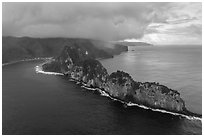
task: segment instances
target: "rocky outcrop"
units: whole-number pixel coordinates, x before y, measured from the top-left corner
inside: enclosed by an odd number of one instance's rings
[[[168,88],[166,86],[160,85],[157,83],[153,83],[147,82],[143,83],[134,81],[129,74],[122,71],[118,71],[112,73],[109,78],[107,87],[104,89],[107,91],[113,96],[129,102],[145,105],[154,108],[156,108],[168,110],[176,112],[183,112],[185,109],[185,105],[184,101],[180,98],[180,94],[176,91]]]
[[[63,73],[67,76],[71,78],[86,84],[86,86],[91,87],[99,88],[103,90],[112,97],[122,100],[126,102],[130,102],[139,104],[147,106],[152,108],[156,108],[185,114],[187,111],[184,102],[180,96],[180,93],[165,86],[158,83],[152,82],[145,82],[145,83],[134,81],[129,74],[122,71],[113,72],[113,73],[109,75],[106,70],[98,60],[97,60],[85,50],[84,50],[79,47],[70,47],[66,46],[62,52],[61,55],[56,58],[50,62],[43,65],[43,69],[46,71],[53,71]]]

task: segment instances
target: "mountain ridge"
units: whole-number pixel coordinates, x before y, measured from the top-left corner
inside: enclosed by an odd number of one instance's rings
[[[74,46],[72,45],[77,45],[81,47],[81,48],[88,49],[90,54],[92,54],[98,58],[110,58],[117,54],[119,54],[124,51],[128,50],[127,46],[126,46],[119,44],[114,44],[102,41],[89,39],[77,38],[39,38],[25,37],[21,37],[3,36],[2,39],[2,63],[8,63],[14,61],[43,57],[52,57],[58,55],[61,51],[65,45]],[[106,48],[107,43],[112,46]],[[102,43],[101,45],[97,43]]]
[[[191,116],[196,116],[201,117],[201,115],[197,114],[191,112],[186,109],[184,100],[181,97],[179,92],[175,90],[169,88],[156,82],[139,82],[134,80],[128,73],[121,71],[117,70],[117,71],[110,74],[109,75],[107,71],[100,62],[84,50],[77,46],[73,47],[65,46],[61,53],[56,57],[42,65],[42,70],[45,72],[54,72],[59,73],[65,76],[78,82],[84,83],[85,86],[89,88],[98,88],[106,93],[113,98],[121,100],[127,103],[135,103],[139,105],[143,105],[155,109],[159,109],[172,112],[186,115]]]

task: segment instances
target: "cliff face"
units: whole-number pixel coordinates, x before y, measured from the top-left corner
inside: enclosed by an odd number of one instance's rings
[[[145,105],[153,108],[157,108],[171,111],[176,112],[185,113],[186,110],[184,101],[181,98],[178,92],[158,83],[153,83],[147,82],[143,83],[134,81],[129,74],[122,71],[113,72],[113,73],[109,75],[106,70],[99,61],[95,60],[93,56],[88,53],[87,51],[82,49],[78,47],[65,47],[60,56],[59,56],[52,61],[48,63],[43,65],[43,69],[46,71],[52,71],[59,72],[63,73],[71,78],[84,83],[89,87],[94,87],[99,88],[103,90],[113,97],[117,98],[126,102],[130,102]]]
[[[125,101],[144,105],[149,106],[153,108],[157,108],[169,110],[177,112],[180,112],[185,110],[185,105],[184,101],[180,98],[180,94],[176,91],[168,88],[165,86],[154,83],[147,82],[143,83],[134,81],[129,74],[122,71],[116,71],[118,72],[114,72],[109,76],[109,80],[107,81],[107,85],[104,89],[109,92],[111,96],[116,97]]]
[[[113,57],[116,53],[118,54],[124,51],[127,51],[127,46],[111,44],[112,43],[95,40],[88,39],[68,38],[40,38],[20,37],[22,38],[14,37],[2,37],[2,62],[5,63],[13,61],[18,61],[18,60],[35,58],[42,57],[51,57],[59,55],[64,46],[67,45],[71,47],[76,46],[80,47],[81,50],[87,50],[91,56],[95,57],[96,58],[108,58]]]

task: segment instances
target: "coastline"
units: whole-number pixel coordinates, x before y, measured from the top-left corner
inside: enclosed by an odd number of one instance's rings
[[[2,63],[2,67],[5,66],[17,63],[27,61],[41,60],[45,60],[52,59],[52,57],[47,57],[43,58],[37,57],[39,58],[26,59],[14,61],[9,62],[5,63]]]
[[[198,120],[202,122],[202,117],[187,115],[179,113],[167,111],[167,110],[153,108],[142,105],[141,105],[134,103],[130,102],[126,102],[111,96],[105,91],[102,90],[98,88],[92,88],[87,86],[87,84],[80,82],[74,79],[70,78],[69,82],[70,81],[71,81],[75,82],[78,86],[78,84],[82,84],[82,86],[80,87],[90,90],[98,91],[102,97],[103,96],[104,96],[109,98],[115,101],[118,101],[125,105],[129,107],[134,106],[141,107],[139,108],[147,109],[153,111],[164,113],[171,114],[177,116],[181,116],[190,120]],[[48,62],[52,61],[52,58],[54,57],[47,57],[45,58],[39,58],[27,59],[11,62],[2,64],[2,67],[5,66],[21,62],[28,61],[41,60],[45,60],[45,62],[36,66],[35,67],[36,74],[37,73],[52,75],[57,75],[64,76],[64,74],[63,73],[51,72],[43,71],[42,69],[42,65],[47,63]],[[107,59],[105,58],[99,58],[101,59],[96,59],[98,60]]]
[[[144,109],[148,109],[149,110],[158,112],[171,114],[177,116],[181,116],[190,120],[198,120],[202,122],[202,117],[187,115],[179,113],[167,111],[167,110],[153,108],[142,105],[141,105],[134,103],[130,102],[126,102],[124,101],[111,96],[105,91],[102,90],[98,88],[93,88],[86,86],[88,85],[84,83],[71,78],[70,79],[69,81],[73,81],[74,82],[78,85],[78,84],[82,84],[82,86],[81,87],[86,89],[94,91],[98,91],[101,95],[109,98],[115,101],[117,101],[121,102],[121,103],[126,105],[127,107],[136,106]],[[27,59],[11,62],[2,64],[2,67],[5,66],[21,62],[28,61],[41,60],[45,60],[45,62],[36,66],[35,67],[35,72],[38,73],[52,75],[57,75],[64,76],[64,74],[62,73],[53,72],[43,71],[42,66],[42,65],[47,63],[51,61],[53,57],[48,57],[44,58],[39,58]],[[105,58],[99,58],[101,59],[96,59],[98,60],[107,59]]]
[[[48,58],[50,59],[44,59],[47,60],[43,63],[37,66],[35,66],[35,69],[36,73],[41,73],[51,75],[65,75],[63,73],[51,72],[47,72],[43,71],[42,66],[43,65],[51,61],[52,58]]]
[[[86,83],[75,80],[77,79],[70,78],[69,81],[75,82],[77,85],[82,84],[81,88],[84,88],[88,90],[97,91],[99,92],[101,96],[104,96],[109,98],[115,101],[117,101],[121,102],[121,103],[126,105],[128,107],[136,106],[141,108],[149,110],[158,112],[165,113],[177,116],[180,116],[188,119],[189,120],[198,120],[202,122],[202,117],[189,115],[173,112],[172,112],[165,110],[161,109],[153,108],[146,106],[130,102],[126,102],[122,100],[118,99],[114,97],[113,97],[105,91],[98,88],[93,88],[89,87]],[[50,61],[50,59],[45,62],[35,67],[36,73],[48,74],[49,75],[59,75],[64,76],[64,74],[62,73],[51,72],[47,72],[42,70],[42,65]],[[198,115],[200,115],[199,113]]]

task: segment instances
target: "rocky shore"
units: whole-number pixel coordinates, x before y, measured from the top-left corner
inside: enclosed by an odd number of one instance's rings
[[[49,71],[53,72],[62,73],[66,76],[70,78],[80,82],[85,83],[87,87],[98,88],[104,91],[112,97],[123,101],[129,103],[129,102],[138,104],[139,105],[143,105],[149,107],[168,111],[188,115],[195,115],[186,109],[184,100],[180,97],[180,93],[177,91],[155,82],[138,82],[133,80],[131,76],[127,73],[122,71],[118,71],[114,72],[109,75],[106,70],[99,61],[89,54],[90,53],[86,50],[76,46],[72,47],[68,46],[65,46],[60,55],[49,62],[42,65],[43,71]]]

